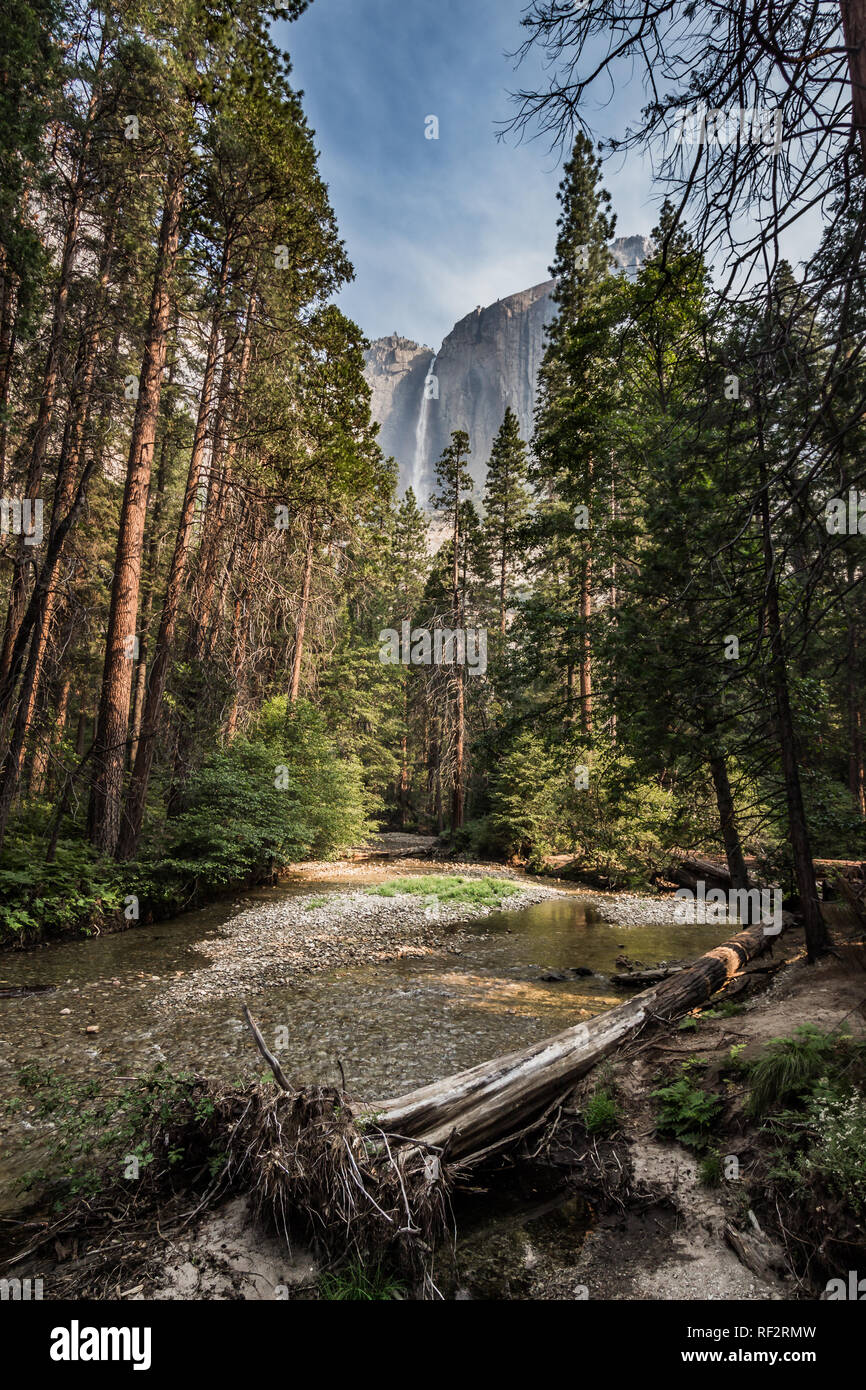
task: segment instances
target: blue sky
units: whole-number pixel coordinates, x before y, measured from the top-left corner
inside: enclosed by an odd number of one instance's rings
[[[497,124],[515,112],[508,91],[545,84],[544,74],[529,62],[516,71],[507,54],[517,48],[524,34],[519,21],[526,0],[315,0],[297,22],[276,27],[275,36],[292,58],[294,85],[305,92],[304,105],[320,151],[320,165],[357,278],[340,295],[340,305],[372,339],[396,331],[436,349],[456,320],[476,308],[547,279],[555,246],[559,157],[541,140],[496,139]],[[656,222],[660,197],[653,193],[648,158],[632,154],[607,159],[603,175],[617,215],[616,235],[648,234]],[[584,111],[597,136],[622,135],[628,123],[636,124],[645,98],[637,78],[608,93],[604,104]],[[786,237],[786,251],[794,260],[811,242],[820,220],[816,216]],[[425,119],[434,114],[439,120],[439,140],[425,139]]]
[[[397,331],[436,348],[455,321],[473,309],[547,279],[556,237],[558,160],[541,141],[496,140],[497,123],[514,110],[507,94],[527,78],[530,67],[516,75],[506,53],[520,44],[522,0],[316,0],[296,23],[279,26],[275,35],[292,57],[294,85],[305,91],[305,109],[316,134],[320,165],[357,278],[340,296],[340,305],[371,338]],[[610,161],[605,174],[618,216],[617,235],[648,233],[654,223],[655,205],[646,201],[650,182]],[[632,100],[624,100],[605,110],[605,131],[631,113]],[[425,117],[438,116],[439,140],[425,139]],[[639,89],[628,95],[639,105]]]

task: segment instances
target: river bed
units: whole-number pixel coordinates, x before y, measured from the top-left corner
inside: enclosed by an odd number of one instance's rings
[[[245,995],[270,1045],[280,1044],[280,1062],[293,1080],[340,1084],[341,1064],[348,1091],[364,1101],[392,1095],[532,1042],[615,1005],[626,996],[608,982],[623,953],[651,966],[662,960],[691,959],[724,938],[726,927],[655,922],[628,930],[600,919],[597,905],[580,891],[568,890],[522,910],[502,910],[440,929],[441,944],[428,954],[345,964]],[[329,877],[305,876],[166,922],[94,939],[55,944],[0,960],[0,979],[4,984],[55,985],[50,993],[0,1000],[0,1098],[17,1093],[16,1074],[24,1064],[36,1061],[72,1078],[129,1077],[148,1071],[158,1062],[232,1080],[262,1075],[264,1068],[241,1018],[241,997],[204,998],[170,1010],[165,1001],[211,968],[208,948],[237,914],[313,892],[318,896],[347,891],[345,869]],[[37,1163],[41,1127],[32,1127],[25,1107],[0,1119],[5,1156],[0,1165],[0,1208],[9,1211],[22,1204],[15,1181],[22,1170]],[[352,865],[350,887],[376,884],[407,873],[400,867]],[[540,977],[578,967],[593,971],[591,975],[547,982]]]

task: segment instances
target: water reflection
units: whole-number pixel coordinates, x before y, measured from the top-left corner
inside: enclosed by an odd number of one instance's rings
[[[289,1042],[281,1057],[288,1074],[301,1081],[338,1082],[340,1061],[351,1092],[368,1099],[391,1095],[532,1042],[614,1005],[625,997],[607,982],[623,949],[650,965],[661,959],[691,958],[723,939],[725,927],[657,926],[628,930],[602,923],[578,894],[515,912],[503,911],[465,926],[441,955],[350,966],[305,978],[302,986],[271,988],[248,1000],[270,1041],[277,1027],[287,1028]],[[240,1002],[211,1000],[174,1017],[160,1009],[160,996],[177,977],[208,966],[198,946],[240,907],[296,893],[357,886],[336,877],[331,883],[299,881],[164,923],[94,940],[54,945],[26,955],[5,956],[0,964],[3,983],[52,983],[58,990],[42,996],[0,1000],[0,1095],[15,1092],[15,1072],[26,1062],[37,1061],[77,1078],[142,1073],[159,1061],[232,1079],[259,1075],[264,1068],[240,1019]],[[9,1201],[9,1176],[21,1166],[21,1140],[28,1138],[26,1112],[1,1119],[7,1153],[0,1179],[0,1201]],[[541,975],[583,966],[594,974],[545,983]],[[364,881],[376,882],[393,875],[394,869],[369,869]]]

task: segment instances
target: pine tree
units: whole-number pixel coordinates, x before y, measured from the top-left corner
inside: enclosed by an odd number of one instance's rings
[[[461,537],[461,517],[463,494],[472,492],[473,483],[466,462],[469,455],[469,436],[464,430],[452,431],[451,441],[435,464],[435,478],[440,490],[432,499],[432,506],[441,512],[450,525],[452,551],[452,582],[451,611],[452,627],[455,632],[461,628],[462,616],[460,573]],[[464,818],[465,709],[464,668],[458,663],[452,682],[454,694],[454,747],[452,781],[452,830],[462,826]]]
[[[503,638],[506,630],[507,584],[517,558],[517,539],[530,509],[530,494],[527,486],[528,466],[526,445],[520,436],[518,419],[509,406],[494,442],[487,470],[484,499],[485,528],[489,538],[492,558],[499,574],[499,629]]]
[[[608,193],[600,186],[601,166],[585,136],[579,135],[565,168],[558,195],[562,207],[553,273],[558,313],[550,328],[540,375],[531,477],[540,497],[532,539],[538,578],[546,589],[551,621],[545,646],[554,667],[563,668],[565,717],[572,719],[576,703],[583,733],[591,732],[593,721],[591,637],[594,589],[600,588],[604,531],[612,488],[612,466],[606,429],[617,378],[611,368],[612,328],[619,314],[622,286],[612,275],[608,242],[615,228]],[[545,600],[541,599],[538,617],[544,622]],[[575,695],[575,674],[580,686]]]

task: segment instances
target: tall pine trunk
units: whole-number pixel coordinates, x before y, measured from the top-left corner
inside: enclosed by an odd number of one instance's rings
[[[458,661],[455,678],[455,746],[453,780],[451,829],[457,829],[464,824],[464,767],[465,745],[465,714],[464,665]],[[460,640],[457,635],[461,626],[461,613],[459,575],[460,528],[459,523],[460,496],[459,483],[455,487],[454,510],[454,534],[452,617],[454,631],[455,661],[460,655]],[[459,478],[459,468],[454,471]],[[463,650],[465,656],[465,644]]]
[[[858,639],[856,625],[849,617],[847,628],[846,674],[849,738],[849,789],[857,805],[861,818],[866,818],[866,778],[864,774],[864,752],[862,704],[860,682],[858,674]]]
[[[223,248],[217,291],[217,301],[212,318],[196,423],[184,496],[149,679],[135,754],[135,759],[124,814],[118,850],[120,858],[129,858],[136,850],[141,830],[161,711],[192,539],[196,507],[212,413],[217,361],[229,267],[229,247],[227,241]]]
[[[748,875],[739,834],[736,822],[734,802],[727,769],[726,759],[721,753],[710,758],[710,768],[714,785],[727,863],[731,878],[731,884],[734,889],[748,889]]]
[[[770,512],[769,477],[763,445],[763,431],[758,423],[758,447],[761,527],[764,570],[764,599],[766,607],[766,624],[770,645],[770,670],[780,755],[787,802],[789,833],[792,849],[794,873],[805,930],[808,961],[812,962],[827,952],[831,944],[820,907],[799,772],[799,758],[789,690],[787,668],[778,597],[778,581]]]
[[[315,518],[312,512],[308,520],[301,595],[295,631],[288,705],[295,704],[298,697],[304,639],[310,598],[315,539]]]
[[[840,0],[840,9],[847,52],[852,102],[852,124],[859,140],[863,164],[866,169],[866,0]]]
[[[92,844],[103,853],[115,853],[120,830],[122,789],[132,676],[128,644],[134,639],[140,585],[143,536],[171,311],[171,283],[177,255],[184,184],[182,169],[175,167],[170,174],[161,225],[143,361],[129,451],[125,491],[121,511],[110,608],[96,742],[94,746],[89,825]]]
[[[36,418],[25,453],[27,464],[24,493],[27,498],[36,499],[41,485],[57,394],[64,337],[86,182],[88,161],[98,100],[98,82],[103,63],[106,41],[103,35],[89,100],[86,122],[73,176],[42,382]],[[27,576],[31,557],[22,534],[17,548],[0,655],[0,683],[8,677],[17,636],[27,601]]]

